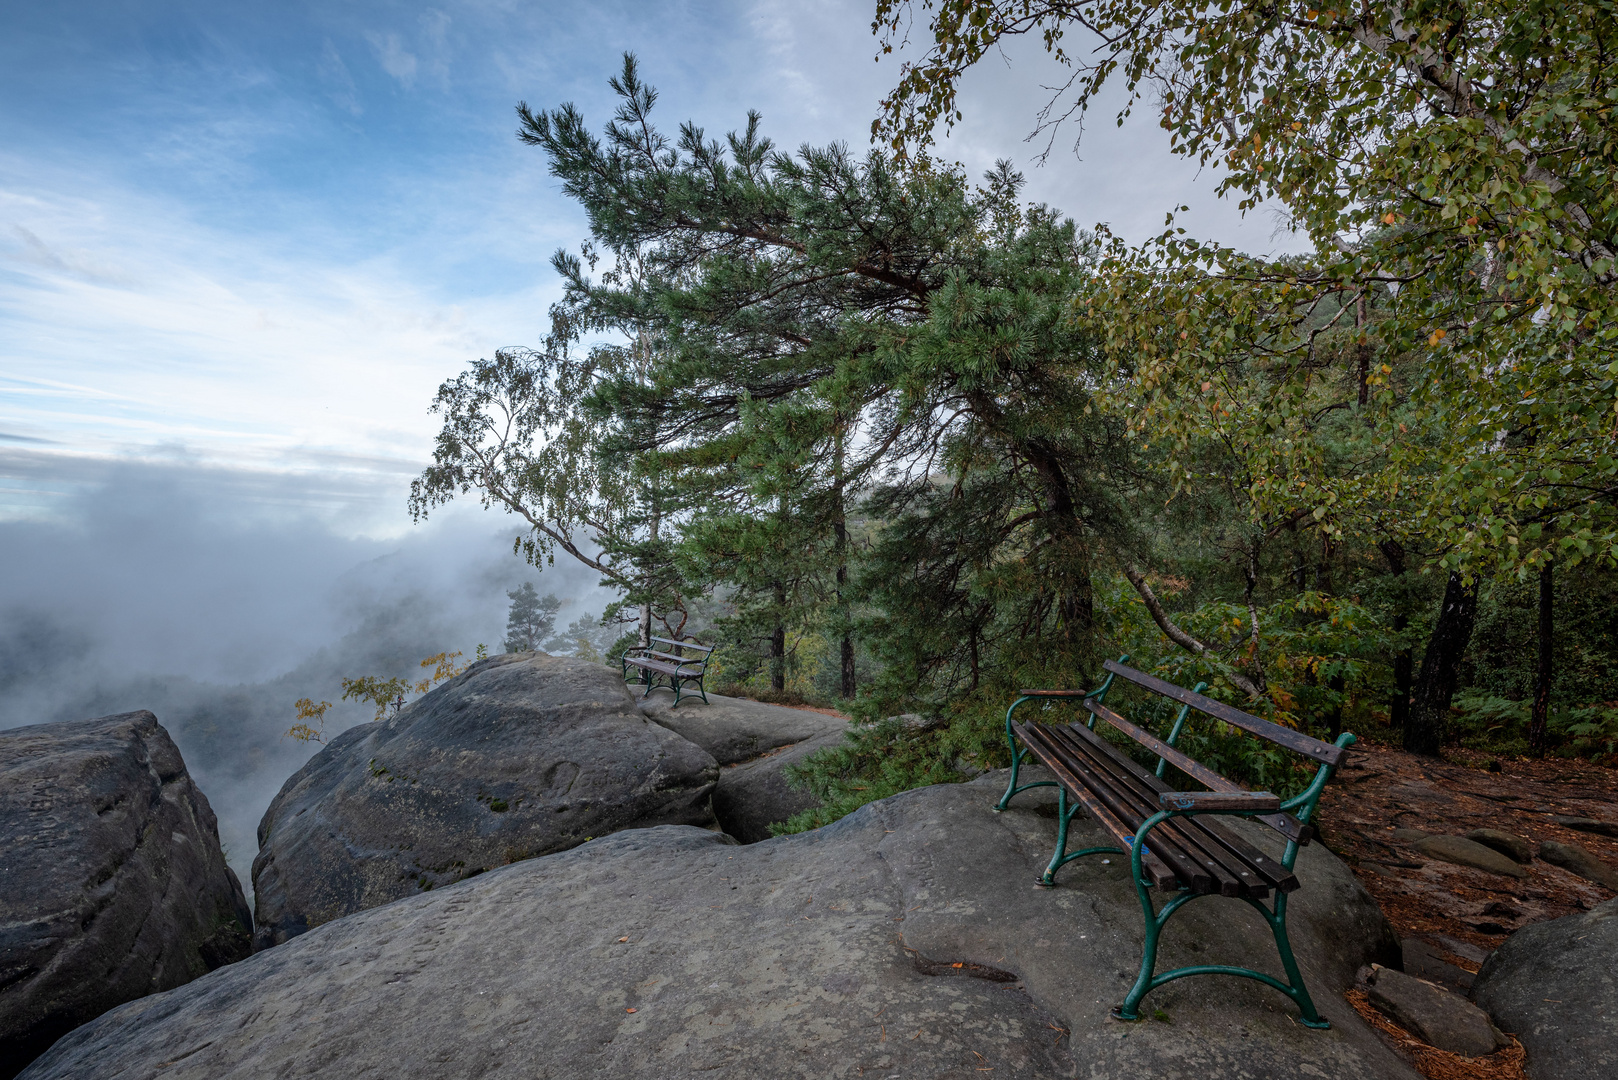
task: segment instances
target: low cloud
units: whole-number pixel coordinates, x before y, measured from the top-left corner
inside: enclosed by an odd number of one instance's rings
[[[52,481],[72,490],[53,520],[0,522],[0,714],[0,728],[150,709],[174,736],[195,778],[216,809],[231,863],[247,885],[258,821],[281,784],[319,748],[286,739],[298,697],[339,702],[326,721],[330,733],[372,719],[370,707],[340,700],[340,679],[357,675],[420,675],[419,660],[441,651],[502,650],[509,591],[525,580],[571,601],[564,616],[600,611],[608,599],[592,573],[565,563],[539,571],[512,555],[513,521],[469,507],[450,506],[440,518],[388,540],[345,536],[331,527],[328,506],[291,514],[303,484],[296,476],[242,484],[227,470],[134,463],[79,463],[75,474]]]

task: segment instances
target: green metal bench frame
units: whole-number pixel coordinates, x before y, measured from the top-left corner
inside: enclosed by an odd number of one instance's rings
[[[646,683],[643,699],[665,679],[675,694],[674,706],[679,705],[683,684],[694,681],[704,703],[708,703],[704,685],[706,664],[714,648],[694,641],[652,637],[649,645],[628,647],[621,656],[621,667],[626,683]],[[668,645],[673,651],[666,654],[653,648],[654,643]],[[681,651],[688,649],[701,655],[694,658],[684,657]],[[632,666],[639,673],[633,678],[628,674]]]
[[[1013,713],[1027,701],[1071,700],[1103,702],[1118,674],[1131,681],[1127,654],[1103,666],[1109,671],[1102,685],[1093,691],[1024,691],[1006,711],[1006,735],[1012,754],[1011,776],[1005,793],[993,809],[1003,812],[1017,793],[1041,786],[1059,787],[1058,836],[1054,854],[1038,884],[1054,886],[1054,873],[1067,862],[1094,854],[1129,855],[1131,874],[1146,925],[1143,955],[1138,977],[1122,1003],[1111,1011],[1115,1018],[1127,1021],[1140,1020],[1139,1005],[1149,992],[1173,980],[1194,975],[1229,975],[1252,979],[1283,992],[1299,1007],[1303,1025],[1321,1030],[1331,1027],[1310,999],[1292,950],[1286,926],[1288,892],[1276,890],[1270,907],[1249,896],[1241,897],[1261,914],[1271,931],[1288,981],[1248,968],[1225,965],[1192,965],[1154,974],[1160,937],[1167,921],[1190,901],[1206,894],[1182,887],[1158,910],[1149,892],[1156,884],[1143,875],[1142,860],[1147,835],[1163,822],[1180,817],[1212,815],[1253,818],[1267,816],[1250,810],[1161,810],[1141,823],[1129,850],[1101,845],[1072,852],[1066,850],[1071,819],[1082,808],[1076,804],[1070,808],[1066,785],[1053,780],[1018,784],[1020,767],[1030,748],[1019,747],[1013,729]],[[1303,828],[1296,838],[1289,837],[1281,863],[1290,873],[1301,843],[1309,842],[1309,824],[1325,786],[1336,768],[1332,763],[1322,762],[1304,792],[1280,803],[1280,812],[1291,815]],[[1219,713],[1234,713],[1263,726],[1280,727],[1201,696],[1208,684],[1200,682],[1183,701],[1165,743],[1173,748],[1193,707],[1219,720]],[[1344,731],[1331,746],[1345,751],[1357,738]],[[1167,761],[1159,755],[1156,776],[1163,776]],[[1091,713],[1085,726],[1094,731],[1097,715]]]

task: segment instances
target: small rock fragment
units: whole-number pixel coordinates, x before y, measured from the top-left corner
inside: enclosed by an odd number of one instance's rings
[[[1412,976],[1387,969],[1373,969],[1367,991],[1371,1003],[1401,1026],[1429,1045],[1467,1057],[1477,1057],[1489,1054],[1510,1042],[1494,1026],[1485,1012],[1461,996]]]
[[[1434,947],[1417,938],[1407,938],[1400,941],[1405,973],[1461,993],[1468,993],[1472,986],[1475,974],[1444,959]]]
[[[1393,839],[1401,843],[1411,844],[1433,835],[1425,831],[1406,828],[1394,828],[1391,833]]]
[[[1533,857],[1532,847],[1529,841],[1521,836],[1500,830],[1488,828],[1478,828],[1464,834],[1466,838],[1491,848],[1506,855],[1519,864],[1529,864]]]
[[[1465,837],[1440,835],[1417,841],[1412,846],[1418,851],[1432,858],[1459,865],[1472,867],[1496,874],[1520,878],[1527,876],[1527,871],[1507,856],[1492,848]]]
[[[1554,841],[1545,841],[1540,845],[1539,857],[1546,862],[1560,867],[1614,891],[1618,891],[1618,871],[1585,848],[1577,844]]]

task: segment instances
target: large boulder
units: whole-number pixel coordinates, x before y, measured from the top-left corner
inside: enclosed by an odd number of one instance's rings
[[[708,751],[722,767],[752,760],[771,751],[844,730],[848,722],[841,717],[709,693],[707,704],[697,697],[683,696],[678,706],[674,706],[672,692],[656,690],[636,703],[646,716]]]
[[[260,851],[253,864],[258,948],[269,947],[335,918],[455,882],[506,864],[567,849],[616,830],[670,823],[709,825],[717,765],[708,752],[640,715],[617,672],[598,664],[537,653],[517,653],[486,659],[407,706],[390,719],[349,729],[316,755],[281,788],[259,826]]]
[[[122,1003],[177,986],[250,954],[251,918],[240,883],[226,864],[210,804],[193,782],[172,739],[150,711],[0,730],[0,1078],[13,1076],[63,1034]]]
[[[1618,1074],[1618,971],[1613,962],[1618,953],[1618,902],[1618,898],[1598,905],[1589,912],[1531,925],[1512,934],[1489,958],[1475,978],[1473,999],[1491,1014],[1498,1027],[1517,1036],[1527,1052],[1527,1072],[1536,1080],[1606,1080]]]
[[[1392,935],[1375,904],[1341,862],[1317,845],[1303,851],[1291,915],[1293,941],[1331,1031],[1306,1030],[1277,992],[1251,982],[1211,977],[1169,983],[1146,1000],[1163,1018],[1125,1026],[1106,1016],[1135,976],[1142,917],[1123,864],[1092,859],[1066,868],[1056,889],[1034,886],[1056,832],[1047,788],[1027,794],[1002,815],[992,812],[1004,772],[973,783],[925,788],[880,801],[818,831],[738,847],[721,834],[679,827],[623,831],[570,851],[510,866],[448,888],[345,918],[172,993],[131,1004],[68,1036],[34,1066],[25,1080],[142,1078],[229,1080],[275,1076],[426,1078],[815,1077],[1194,1077],[1200,1080],[1311,1075],[1347,1080],[1416,1080],[1340,997],[1361,965],[1384,958]],[[1258,916],[1237,899],[1203,898],[1177,916],[1164,937],[1167,963],[1245,961],[1277,971],[1271,938]],[[1097,837],[1082,819],[1073,826],[1079,844]]]
[[[789,784],[783,771],[818,750],[839,744],[849,722],[844,717],[711,694],[709,704],[686,696],[675,708],[672,693],[655,691],[640,702],[641,711],[656,722],[675,731],[710,752],[722,767],[713,796],[713,811],[722,830],[746,844],[770,838],[769,826],[821,804],[812,793]]]

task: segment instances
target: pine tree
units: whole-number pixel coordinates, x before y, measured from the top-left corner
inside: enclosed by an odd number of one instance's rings
[[[507,593],[511,603],[509,611],[505,647],[507,653],[537,650],[553,632],[555,617],[561,606],[561,601],[554,595],[539,596],[532,583],[526,581],[520,588]]]

